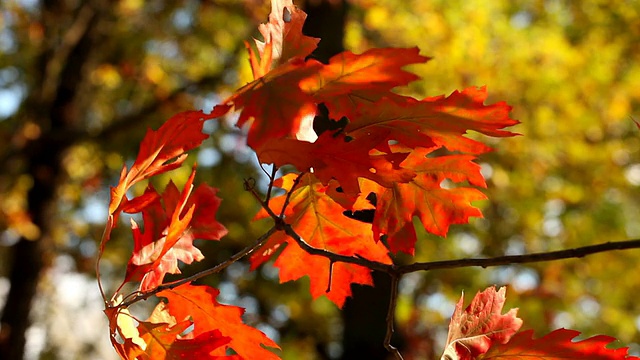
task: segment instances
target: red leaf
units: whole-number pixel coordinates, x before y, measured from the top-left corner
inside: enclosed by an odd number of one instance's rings
[[[181,194],[172,181],[168,184],[161,197],[157,196],[154,201],[142,209],[145,229],[141,231],[136,223],[132,221],[132,227],[134,238],[134,250],[127,267],[126,281],[141,280],[140,291],[151,290],[161,284],[166,273],[179,274],[178,260],[187,264],[202,260],[205,256],[192,244],[195,238],[210,240],[218,240],[227,233],[226,229],[214,219],[221,200],[215,196],[217,190],[204,184],[191,193],[193,179],[195,175],[195,168]],[[145,193],[157,194],[155,189],[149,187]]]
[[[387,235],[389,247],[392,252],[402,251],[413,255],[416,239],[416,235],[412,217],[417,216],[427,231],[440,236],[445,236],[451,224],[467,223],[470,217],[482,217],[482,212],[471,204],[473,201],[486,199],[485,195],[476,189],[467,187],[443,188],[441,184],[443,180],[448,179],[454,182],[468,181],[472,185],[485,187],[485,183],[478,165],[472,162],[473,156],[455,155],[430,158],[426,157],[433,149],[415,149],[399,166],[414,172],[418,175],[407,183],[396,183],[387,188],[368,181],[361,181],[361,196],[367,196],[371,191],[377,195],[377,205],[373,223],[373,232],[378,240],[382,234]]]
[[[279,349],[278,345],[263,333],[256,329],[244,324],[241,319],[244,309],[238,307],[221,304],[217,302],[216,298],[219,294],[219,290],[206,286],[197,286],[186,284],[171,290],[160,291],[157,296],[167,298],[168,302],[166,306],[170,314],[178,320],[183,319],[193,319],[194,328],[190,334],[195,339],[216,329],[225,337],[231,338],[226,347],[233,349],[238,355],[244,359],[276,360],[280,358],[266,347]],[[224,355],[226,350],[222,348],[213,353],[216,355]]]
[[[232,359],[225,355],[212,355],[212,353],[219,353],[218,349],[222,346],[228,343],[230,339],[221,335],[219,331],[215,330],[200,335],[192,339],[181,339],[179,335],[190,327],[192,322],[187,320],[176,324],[140,322],[138,329],[141,339],[146,342],[146,347],[143,353],[139,355],[136,359],[143,360],[155,360],[159,359],[174,360],[189,358],[194,359]]]
[[[157,192],[153,191],[145,191],[145,193],[130,200],[125,197],[121,206],[120,205],[120,210],[125,213],[133,214],[136,213],[141,212],[146,208],[150,206],[158,200],[160,196]]]
[[[136,327],[135,321],[128,311],[129,310],[116,307],[109,308],[104,311],[108,318],[110,331],[110,340],[114,348],[121,358],[127,360],[132,360],[143,354],[145,345],[144,341],[139,337],[139,333]]]
[[[229,110],[223,106],[208,115],[200,111],[188,111],[177,114],[168,120],[156,131],[149,129],[141,143],[139,153],[132,167],[127,171],[126,167],[123,167],[118,185],[111,188],[111,201],[109,207],[109,214],[115,214],[126,199],[125,195],[129,188],[138,182],[158,174],[166,172],[181,166],[186,158],[186,152],[200,145],[208,136],[202,132],[204,121],[221,116]]]
[[[475,140],[462,136],[469,130],[477,131],[486,135],[497,137],[508,137],[516,134],[501,129],[519,123],[509,117],[510,107],[504,102],[488,105],[483,104],[487,96],[486,89],[472,87],[461,92],[455,91],[448,97],[441,96],[425,99],[421,101],[405,97],[397,97],[383,99],[368,106],[362,106],[359,112],[345,128],[345,132],[349,135],[356,138],[362,135],[376,131],[385,131],[390,129],[388,140],[394,140],[410,148],[423,147],[427,148],[444,146],[451,151],[459,151],[472,154],[478,154],[490,151],[489,147]]]
[[[355,139],[346,138],[343,134],[332,134],[325,132],[313,143],[291,139],[282,139],[265,145],[259,154],[260,162],[274,163],[279,167],[288,164],[292,164],[300,171],[309,171],[313,168],[313,174],[324,184],[328,184],[331,179],[336,179],[346,193],[355,195],[359,193],[358,177],[368,178],[386,187],[391,187],[395,183],[410,181],[416,174],[411,170],[400,168],[400,163],[406,158],[407,154],[387,154],[374,150],[386,137],[386,133],[371,134]]]
[[[419,55],[417,48],[411,49],[374,49],[357,56],[349,52],[334,56],[328,66],[314,60],[304,61],[300,58],[296,58],[273,69],[254,81],[244,86],[223,103],[233,105],[237,109],[242,109],[237,125],[241,127],[249,121],[254,121],[249,129],[248,144],[258,152],[269,139],[276,139],[288,136],[293,137],[298,133],[303,118],[314,115],[316,111],[316,104],[325,101],[330,110],[335,109],[333,102],[345,95],[356,96],[360,93],[365,94],[376,93],[375,98],[377,100],[392,88],[416,80],[417,76],[401,69],[404,65],[423,62],[428,58]],[[253,66],[260,68],[265,64],[259,65],[252,59]],[[344,114],[336,111],[334,115],[350,115],[353,111]]]
[[[311,174],[305,174],[291,196],[290,203],[285,212],[286,220],[301,238],[312,247],[347,256],[357,256],[387,264],[391,262],[383,243],[373,241],[370,225],[347,217],[342,214],[346,209],[326,194],[329,187],[322,184]],[[274,265],[280,269],[279,275],[281,282],[296,280],[304,276],[309,276],[310,280],[311,293],[314,298],[324,295],[340,307],[351,293],[351,284],[359,284],[372,285],[371,270],[357,265],[338,263],[331,265],[328,258],[311,255],[299,247],[297,243],[282,232],[277,232],[251,259],[253,269],[272,257],[276,249],[286,243],[286,247],[279,255]],[[270,206],[278,215],[283,207],[285,195],[271,199]],[[296,175],[288,174],[277,185],[289,190]],[[266,212],[262,211],[257,218],[266,216]]]
[[[490,287],[482,292],[478,292],[467,308],[462,310],[464,296],[458,301],[450,323],[447,344],[442,359],[472,360],[485,353],[494,344],[505,344],[518,331],[523,321],[516,316],[517,309],[511,309],[505,314],[501,314],[505,299],[505,288],[503,287],[496,291],[495,287]]]
[[[617,339],[608,336],[600,335],[579,341],[573,341],[581,332],[565,329],[558,329],[540,338],[532,339],[533,331],[529,330],[516,334],[505,344],[501,343],[495,344],[478,359],[502,359],[525,360],[533,359],[548,360],[580,359],[597,360],[607,360],[640,359],[640,358],[628,355],[627,348],[610,349],[605,347]]]
[[[147,321],[138,321],[125,309],[117,307],[108,308],[105,312],[109,319],[111,340],[112,344],[120,356],[126,360],[182,359],[186,358],[207,359],[231,359],[235,357],[224,356],[225,348],[221,346],[228,344],[231,339],[221,335],[220,331],[212,329],[194,336],[188,329],[194,324],[190,319],[179,322],[166,310],[164,303],[160,302]],[[119,335],[121,342],[117,339]]]
[[[217,195],[218,189],[212,187],[205,184],[200,184],[195,190],[187,202],[186,208],[190,208],[191,206],[195,206],[195,208],[188,235],[195,239],[214,240],[219,240],[229,232],[222,224],[215,220],[215,215],[218,211],[222,200]]]
[[[298,84],[301,80],[310,76],[316,72],[322,64],[316,63],[305,63],[301,58],[286,63],[272,70],[262,77],[244,86],[223,103],[234,106],[236,110],[242,109],[236,126],[241,127],[251,121],[247,142],[257,152],[266,143],[287,136],[294,136],[298,131],[303,118],[314,115],[316,111],[316,105],[314,99],[309,95],[301,90]]]
[[[420,78],[416,75],[401,68],[407,65],[421,63],[425,63],[429,58],[419,55],[418,48],[385,48],[381,49],[371,49],[361,54],[354,54],[348,51],[336,55],[331,58],[328,65],[323,65],[317,75],[302,81],[300,86],[305,91],[313,96],[318,103],[324,102],[335,119],[345,116],[351,118],[353,114],[353,100],[359,98],[365,98],[372,102],[378,100],[384,96],[391,95],[390,90],[395,87],[407,84]]]
[[[320,39],[306,36],[302,32],[302,28],[307,15],[304,12],[295,6],[291,0],[271,0],[272,10],[269,16],[269,23],[261,24],[258,28],[264,38],[264,42],[255,40],[261,57],[264,55],[266,43],[270,43],[272,47],[272,59],[278,64],[283,63],[295,57],[304,58],[310,54],[316,47]]]

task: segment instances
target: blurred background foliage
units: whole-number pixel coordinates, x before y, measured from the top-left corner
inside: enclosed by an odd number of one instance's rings
[[[108,204],[108,186],[115,184],[123,162],[131,164],[146,128],[156,128],[176,112],[197,108],[208,110],[231,92],[251,79],[242,42],[257,34],[257,24],[266,20],[270,5],[261,0],[155,1],[65,1],[3,0],[0,21],[0,308],[3,312],[0,343],[10,335],[8,308],[12,291],[29,282],[17,265],[39,268],[33,305],[22,319],[26,329],[25,359],[115,359],[92,270]],[[345,29],[345,48],[358,53],[372,47],[419,47],[422,54],[433,57],[429,64],[412,67],[423,79],[399,91],[419,98],[449,93],[465,87],[487,85],[491,102],[504,101],[513,106],[512,116],[523,123],[514,129],[523,136],[501,140],[485,139],[497,149],[479,159],[488,182],[489,201],[480,203],[486,218],[453,228],[446,240],[422,233],[416,260],[423,261],[547,251],[639,237],[640,132],[632,120],[640,118],[640,2],[634,0],[562,1],[350,0]],[[533,328],[539,336],[560,326],[578,329],[586,336],[603,333],[614,336],[640,355],[640,306],[633,295],[640,286],[640,277],[636,276],[640,251],[631,250],[549,263],[481,269],[472,268],[409,274],[403,279],[398,309],[398,325],[406,359],[431,359],[440,354],[453,306],[464,289],[468,298],[491,284],[508,285],[508,307],[519,307],[526,328]],[[204,281],[221,289],[220,301],[246,307],[246,321],[264,331],[282,345],[284,359],[340,358],[343,327],[338,310],[324,298],[311,302],[306,281],[278,285],[277,271],[268,266],[250,273],[246,262],[239,262],[220,275]],[[223,203],[217,218],[231,231],[220,243],[201,243],[206,260],[183,269],[186,274],[217,264],[262,234],[266,225],[249,222],[258,206],[243,188],[244,178],[263,178],[251,152],[244,147],[243,134],[227,119],[206,124],[212,137],[189,158],[199,166],[198,179],[219,188]],[[102,269],[108,287],[117,287],[132,248],[126,217],[107,248]],[[190,170],[186,167],[170,174],[181,185]],[[36,260],[23,255],[20,244],[38,244],[27,249]],[[170,179],[167,175],[153,181],[162,188]]]

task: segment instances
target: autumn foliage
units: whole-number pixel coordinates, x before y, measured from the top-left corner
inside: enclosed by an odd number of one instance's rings
[[[142,223],[131,221],[133,249],[122,284],[108,299],[103,290],[113,346],[123,359],[223,358],[278,359],[278,345],[259,331],[242,323],[243,308],[217,303],[218,289],[190,284],[196,278],[215,273],[242,257],[249,256],[252,270],[273,259],[282,283],[308,276],[312,297],[326,296],[340,308],[351,294],[351,284],[372,285],[371,269],[387,271],[396,283],[405,272],[393,260],[399,251],[413,256],[417,240],[413,219],[418,218],[427,232],[445,237],[451,224],[467,223],[470,217],[483,216],[472,202],[486,198],[478,188],[487,187],[475,158],[491,149],[477,137],[466,136],[469,131],[493,137],[508,137],[516,134],[504,129],[519,123],[509,117],[510,107],[503,102],[486,105],[487,89],[472,87],[446,95],[417,100],[391,91],[419,78],[403,67],[429,61],[416,49],[373,49],[360,54],[347,52],[334,56],[326,65],[309,57],[319,41],[301,34],[306,15],[288,0],[273,0],[269,22],[258,27],[264,39],[247,45],[254,80],[238,90],[208,114],[194,111],[179,113],[155,131],[149,130],[141,143],[138,156],[130,168],[123,167],[118,184],[112,188],[108,222],[101,244],[101,254],[121,213],[141,213]],[[247,129],[247,143],[255,152],[260,163],[274,165],[266,198],[247,185],[262,207],[255,219],[269,219],[274,225],[268,233],[224,264],[196,276],[168,283],[163,281],[166,274],[179,274],[178,261],[188,265],[205,257],[193,243],[194,239],[222,241],[228,230],[214,218],[221,202],[216,189],[206,184],[194,186],[195,167],[182,190],[171,182],[162,192],[149,185],[143,194],[129,199],[128,191],[139,182],[182,166],[189,150],[196,148],[208,137],[202,132],[204,121],[213,121],[233,111],[238,112],[237,126]],[[560,329],[536,339],[530,331],[518,332],[522,324],[514,309],[502,314],[506,290],[490,287],[478,293],[465,310],[461,298],[453,315],[442,359],[558,359],[562,358],[629,359],[626,349],[611,350],[605,347],[613,338],[598,336],[575,342],[576,331]],[[161,300],[148,318],[140,319],[127,309],[135,302],[155,296]],[[291,166],[297,170],[276,178],[276,169]],[[124,295],[125,284],[138,283],[136,292]],[[284,190],[284,194],[271,197],[274,186]],[[356,215],[364,213],[372,215],[364,221]]]

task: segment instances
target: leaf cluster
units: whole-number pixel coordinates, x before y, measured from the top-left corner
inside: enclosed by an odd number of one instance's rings
[[[487,186],[475,159],[492,148],[465,135],[471,131],[494,137],[515,136],[505,128],[519,123],[509,117],[510,107],[504,102],[486,105],[487,89],[472,87],[446,95],[417,100],[391,91],[419,78],[403,67],[428,61],[416,48],[370,50],[361,54],[341,53],[324,64],[308,57],[319,40],[301,34],[306,15],[289,0],[273,0],[269,22],[258,27],[264,39],[256,42],[256,49],[247,44],[254,80],[238,90],[209,113],[185,112],[172,117],[156,131],[148,130],[133,166],[123,167],[118,184],[112,188],[108,222],[101,244],[102,254],[121,213],[142,213],[143,228],[132,220],[134,247],[122,285],[105,302],[113,346],[124,359],[193,357],[204,358],[234,357],[241,358],[278,358],[271,350],[279,347],[261,332],[242,323],[242,308],[217,303],[217,289],[193,285],[191,281],[216,273],[249,254],[252,270],[273,259],[282,283],[309,276],[312,297],[325,296],[340,308],[351,294],[351,284],[372,285],[371,270],[385,271],[393,279],[385,347],[401,360],[401,353],[390,344],[399,281],[405,273],[436,268],[495,265],[504,263],[538,261],[544,257],[516,257],[400,265],[395,258],[400,251],[413,256],[417,239],[413,218],[418,217],[426,232],[445,237],[450,227],[483,215],[472,203],[487,197],[477,189]],[[204,184],[194,189],[195,167],[182,191],[171,182],[161,193],[151,186],[140,196],[129,199],[126,192],[136,183],[180,167],[190,151],[208,138],[202,131],[204,122],[224,116],[234,110],[239,112],[236,126],[248,128],[247,145],[253,149],[260,163],[273,164],[266,197],[262,197],[248,179],[245,185],[262,208],[255,219],[270,219],[274,226],[255,242],[217,266],[181,280],[164,282],[165,274],[179,274],[178,260],[187,265],[204,257],[193,244],[193,239],[220,240],[228,231],[214,218],[220,203],[216,189]],[[489,288],[478,294],[464,311],[462,298],[457,305],[449,329],[449,335],[442,359],[526,358],[533,356],[545,359],[588,356],[595,359],[629,359],[626,349],[611,350],[604,347],[614,339],[600,336],[573,343],[577,332],[561,329],[534,341],[530,332],[517,333],[523,321],[516,317],[516,309],[501,315],[506,289]],[[140,319],[129,312],[128,306],[153,296],[162,299],[148,319]],[[124,284],[139,282],[138,290],[123,297]],[[278,168],[292,167],[296,170],[278,177]],[[568,257],[564,254],[546,254],[548,259]],[[274,196],[275,186],[284,190],[282,195]],[[577,250],[577,257],[590,252]]]

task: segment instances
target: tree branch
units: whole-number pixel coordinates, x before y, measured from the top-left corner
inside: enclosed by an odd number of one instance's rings
[[[382,271],[391,274],[396,274],[395,265],[388,265],[357,256],[347,256],[338,254],[325,250],[313,247],[304,241],[295,231],[291,225],[287,223],[283,223],[282,227],[284,232],[290,237],[304,250],[309,254],[323,256],[334,262],[340,262],[358,265],[369,268],[369,269]]]
[[[286,197],[279,217],[282,219],[284,218],[284,214],[290,202],[292,194],[296,189],[299,184],[301,179],[305,174],[305,172],[301,172],[296,178],[293,183],[293,184]]]
[[[550,261],[573,258],[581,258],[593,254],[616,250],[622,250],[640,248],[640,239],[615,242],[610,242],[563,250],[520,255],[502,256],[490,258],[467,258],[451,260],[417,263],[407,265],[397,266],[397,273],[404,274],[419,271],[426,271],[438,269],[446,269],[479,266],[484,268],[492,266],[496,266],[528,263]]]
[[[52,102],[55,97],[61,82],[60,76],[61,76],[65,65],[68,61],[69,57],[82,39],[86,37],[91,27],[91,22],[95,20],[97,13],[92,2],[86,2],[80,9],[74,21],[62,37],[61,45],[54,50],[46,63],[44,78],[42,83],[40,96],[47,103]]]
[[[347,256],[334,253],[326,250],[313,247],[304,241],[291,225],[284,221],[284,212],[289,203],[291,195],[297,186],[304,173],[300,173],[294,181],[292,188],[288,193],[280,215],[277,215],[260,196],[250,184],[245,180],[245,189],[250,192],[275,222],[275,228],[283,231],[290,237],[303,249],[308,253],[312,255],[318,255],[323,256],[334,262],[340,262],[353,264],[363,266],[371,269],[385,272],[391,274],[395,274],[395,265],[388,265],[357,256]]]
[[[160,285],[151,291],[143,293],[133,293],[134,295],[131,299],[111,307],[120,307],[125,308],[138,301],[145,300],[162,291],[172,289],[184,284],[194,281],[203,277],[217,273],[244,257],[251,254],[266,242],[270,236],[274,234],[277,230],[275,227],[272,227],[252,244],[246,247],[233,255],[228,259],[214,267],[204,270],[193,275],[182,279]]]

